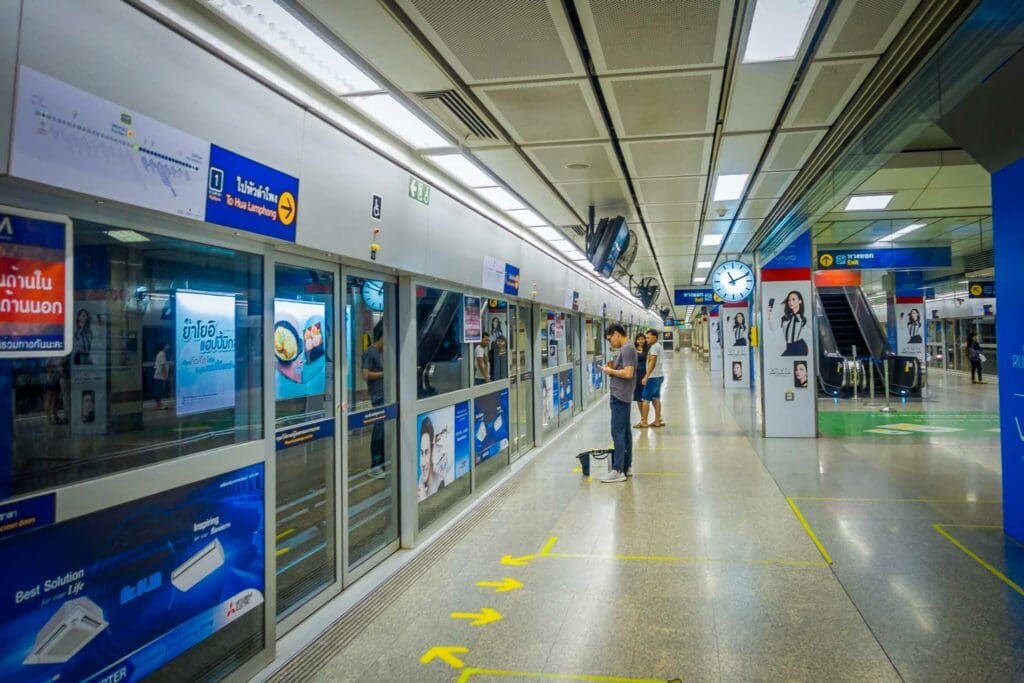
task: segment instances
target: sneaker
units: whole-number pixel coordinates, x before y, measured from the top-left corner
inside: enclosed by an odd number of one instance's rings
[[[371,467],[368,471],[369,476],[376,479],[383,479],[387,477],[386,470],[381,466],[374,466],[376,467]]]
[[[625,476],[628,478],[633,477],[632,468],[629,468],[626,472]]]
[[[621,472],[617,470],[612,470],[607,474],[601,477],[599,481],[603,483],[613,483],[622,482],[626,481],[626,476]]]

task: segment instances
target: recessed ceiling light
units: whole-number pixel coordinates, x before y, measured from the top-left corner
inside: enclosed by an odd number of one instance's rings
[[[350,97],[344,99],[351,104],[383,128],[417,149],[437,148],[451,146],[445,139],[393,96],[386,94]]]
[[[697,268],[705,269],[711,267],[712,263],[711,261],[701,261],[697,263]]]
[[[702,239],[702,246],[717,246],[721,244],[724,238],[724,235],[718,234],[705,234]]]
[[[702,277],[694,277],[692,281],[693,284],[703,284],[706,282],[706,278]]]
[[[792,60],[796,55],[802,42],[815,7],[818,0],[757,0],[744,54],[743,62],[748,63]]]
[[[545,226],[549,224],[533,211],[528,209],[517,209],[508,211],[508,215],[525,227]]]
[[[498,187],[477,188],[476,192],[486,200],[502,210],[507,211],[517,210],[525,208],[521,202],[505,189]]]
[[[122,230],[105,230],[105,234],[112,238],[121,242],[130,243],[137,243],[150,241],[149,238],[133,230],[124,229]]]
[[[464,185],[470,188],[476,188],[490,186],[496,186],[498,183],[462,154],[444,154],[442,155],[427,155],[426,159],[438,166]]]
[[[894,193],[885,193],[883,194],[872,194],[856,195],[850,196],[844,210],[849,211],[874,210],[880,210],[885,209],[894,197]]]
[[[562,234],[557,230],[548,226],[531,227],[531,231],[547,242],[550,242],[555,240],[564,238]]]
[[[718,176],[715,187],[713,201],[731,201],[739,199],[742,195],[744,189],[749,178],[749,174],[726,174]]]
[[[585,170],[591,168],[591,164],[585,163],[575,162],[577,163],[570,163],[565,165],[566,168],[572,170]]]

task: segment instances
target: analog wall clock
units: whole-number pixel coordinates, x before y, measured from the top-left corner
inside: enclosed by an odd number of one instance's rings
[[[748,265],[739,261],[731,260],[723,263],[716,268],[712,274],[712,285],[714,293],[727,302],[737,302],[745,300],[752,294],[754,286],[754,274]]]

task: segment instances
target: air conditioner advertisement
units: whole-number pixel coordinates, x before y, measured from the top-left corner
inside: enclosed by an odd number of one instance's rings
[[[144,678],[221,629],[249,613],[255,629],[261,628],[264,584],[264,466],[256,465],[61,523],[42,527],[0,540],[0,554],[10,561],[0,563],[0,680],[25,682],[107,680],[125,683]]]
[[[559,373],[558,381],[559,393],[559,410],[563,412],[568,412],[572,410],[573,406],[573,371],[570,369]]]
[[[509,405],[509,389],[503,390],[474,399],[475,422],[475,462],[478,464],[506,450],[509,444],[509,425],[508,421]]]

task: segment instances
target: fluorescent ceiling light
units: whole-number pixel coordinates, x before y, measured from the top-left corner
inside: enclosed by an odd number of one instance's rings
[[[438,166],[464,185],[470,188],[475,188],[498,185],[495,181],[471,161],[461,154],[446,154],[444,155],[426,155],[426,159]]]
[[[584,254],[577,248],[570,252],[567,252],[567,256],[574,262],[584,262],[588,260]]]
[[[228,0],[212,0],[204,5],[257,42],[336,95],[340,95],[381,90],[381,86],[294,16],[272,0]]]
[[[818,0],[757,0],[744,54],[743,63],[750,63],[790,60],[795,58],[802,42],[815,7]]]
[[[537,227],[531,228],[531,231],[544,240],[548,242],[560,239],[564,239],[564,236],[557,230],[548,226],[543,226],[541,227]]]
[[[696,277],[692,279],[692,283],[695,284],[703,284],[706,282],[706,278],[702,277]]]
[[[848,211],[869,210],[881,210],[886,208],[895,195],[891,193],[884,194],[854,195],[849,198],[844,210]]]
[[[577,250],[575,243],[566,239],[551,241],[550,244],[563,253],[568,254]]]
[[[519,210],[524,208],[521,202],[506,190],[500,187],[487,187],[483,188],[478,188],[476,191],[480,196],[503,211]]]
[[[728,174],[724,175],[719,175],[716,182],[713,201],[731,201],[739,199],[742,195],[744,189],[749,178],[749,174]]]
[[[724,235],[718,234],[705,234],[702,239],[702,246],[717,246],[721,244],[724,238]]]
[[[701,261],[697,263],[697,268],[705,269],[711,267],[712,263],[711,261]]]
[[[531,210],[526,209],[509,210],[508,215],[522,225],[527,227],[544,226],[549,224],[537,214]]]
[[[444,138],[395,98],[387,94],[365,96],[349,97],[344,100],[354,106],[385,129],[398,137],[416,149],[436,148],[450,146]]]
[[[108,230],[104,231],[106,235],[121,242],[130,243],[149,242],[149,238],[133,230],[123,229],[117,230]]]

